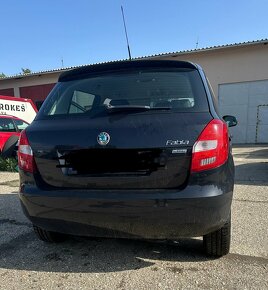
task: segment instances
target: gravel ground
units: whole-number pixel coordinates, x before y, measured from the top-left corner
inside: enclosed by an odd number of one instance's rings
[[[32,230],[31,225],[22,213],[17,195],[18,187],[18,173],[0,173],[0,289],[198,289],[268,289],[268,167],[268,147],[240,146],[233,149],[236,167],[236,181],[232,211],[232,221],[233,227],[231,253],[220,259],[208,259],[202,253],[202,241],[198,239],[183,239],[175,243],[104,239],[72,238],[61,244],[46,244],[37,240]]]

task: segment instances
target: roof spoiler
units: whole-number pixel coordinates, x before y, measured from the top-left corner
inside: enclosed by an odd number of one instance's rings
[[[116,71],[120,70],[140,68],[140,69],[147,68],[161,68],[165,67],[176,68],[181,68],[198,69],[197,65],[191,62],[184,61],[162,60],[135,60],[133,61],[122,61],[90,65],[79,68],[64,72],[60,75],[58,81],[61,82],[73,80],[82,77],[88,76],[92,74],[108,72]]]

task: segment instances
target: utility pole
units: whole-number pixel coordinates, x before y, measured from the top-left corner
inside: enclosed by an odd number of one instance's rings
[[[198,47],[199,41],[199,37],[198,35],[196,45],[195,49],[199,48]]]

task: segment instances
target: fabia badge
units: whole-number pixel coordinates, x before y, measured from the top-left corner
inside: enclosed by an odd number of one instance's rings
[[[101,132],[97,137],[97,142],[101,145],[106,145],[108,144],[110,140],[110,136],[109,134],[105,132]]]

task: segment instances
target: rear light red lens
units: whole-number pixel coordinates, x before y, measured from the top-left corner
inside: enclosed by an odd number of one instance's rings
[[[36,167],[34,159],[32,150],[29,143],[25,130],[24,129],[21,133],[19,141],[18,152],[18,165],[21,170],[33,173],[36,171]]]
[[[192,159],[191,172],[197,172],[205,170],[212,169],[218,167],[222,165],[227,161],[229,152],[229,142],[228,129],[226,123],[220,120],[213,119],[205,128],[200,135],[195,143],[193,147]]]

